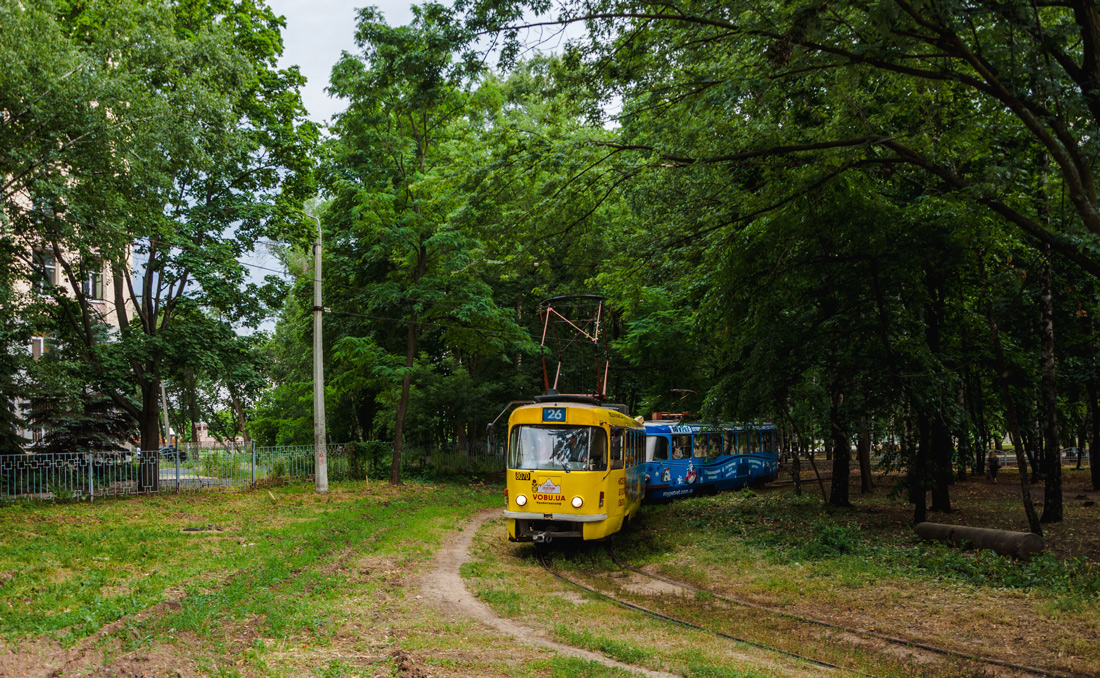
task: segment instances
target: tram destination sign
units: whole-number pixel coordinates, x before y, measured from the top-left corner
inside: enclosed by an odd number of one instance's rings
[[[543,408],[542,413],[542,422],[553,422],[557,423],[564,422],[566,418],[566,408],[562,407],[563,408]]]

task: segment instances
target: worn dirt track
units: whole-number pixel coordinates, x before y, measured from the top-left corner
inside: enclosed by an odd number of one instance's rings
[[[657,678],[675,678],[674,674],[649,670],[615,661],[602,655],[556,642],[547,637],[545,633],[499,616],[467,590],[460,575],[460,567],[471,560],[469,550],[476,532],[485,522],[500,515],[498,508],[479,512],[464,529],[451,535],[442,544],[433,561],[431,570],[424,576],[423,591],[448,614],[469,617],[510,636],[523,643],[548,649],[563,655],[575,657]]]

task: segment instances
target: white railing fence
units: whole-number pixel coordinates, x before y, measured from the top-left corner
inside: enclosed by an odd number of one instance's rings
[[[314,449],[313,445],[261,447],[237,443],[212,446],[183,445],[152,452],[138,450],[91,454],[73,453],[0,454],[0,500],[32,499],[45,500],[91,499],[104,497],[160,493],[240,490],[268,485],[312,480],[314,476]],[[471,446],[470,451],[406,448],[402,456],[402,474],[438,476],[499,473],[505,469],[503,455],[487,453],[482,446]],[[392,460],[393,444],[384,440],[327,445],[328,476],[330,480],[361,479],[368,477],[388,477]]]

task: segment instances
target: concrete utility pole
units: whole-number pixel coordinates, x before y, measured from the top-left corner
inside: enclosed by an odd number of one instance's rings
[[[317,237],[314,247],[315,276],[314,281],[313,332],[314,418],[315,458],[315,492],[325,494],[328,490],[324,388],[322,329],[322,317],[323,311],[322,300],[321,245],[321,224],[318,217],[310,215],[317,223]]]

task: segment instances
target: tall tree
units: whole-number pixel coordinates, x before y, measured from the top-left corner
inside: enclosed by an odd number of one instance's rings
[[[348,336],[341,345],[342,357],[363,369],[381,370],[400,382],[394,422],[394,448],[390,482],[398,485],[413,380],[425,333],[436,335],[452,350],[474,353],[505,349],[522,338],[508,313],[494,305],[491,289],[477,275],[481,244],[451,218],[461,204],[455,188],[462,175],[454,172],[465,151],[463,140],[475,126],[470,113],[476,108],[465,65],[453,61],[453,54],[463,39],[448,11],[438,7],[414,8],[414,21],[407,27],[390,28],[375,7],[359,10],[356,37],[361,55],[345,54],[333,70],[331,91],[349,100],[348,110],[337,118],[325,184],[334,199],[325,218],[337,242],[335,248],[356,260],[361,274],[351,277],[360,291],[354,295],[359,312],[397,318],[404,329],[403,358],[398,362],[378,358],[388,350],[381,334]]]
[[[317,133],[305,116],[297,90],[304,81],[295,69],[277,70],[282,20],[260,2],[220,0],[189,2],[106,0],[61,7],[53,31],[63,35],[67,48],[115,79],[126,98],[88,101],[91,108],[125,133],[96,143],[106,147],[106,168],[86,164],[78,156],[57,158],[57,166],[67,181],[27,185],[31,208],[12,211],[16,232],[22,236],[25,265],[33,272],[35,250],[51,253],[68,285],[51,288],[58,316],[68,324],[114,404],[139,421],[142,449],[157,449],[160,440],[158,400],[172,333],[189,313],[201,308],[224,323],[256,321],[263,311],[264,293],[246,282],[241,258],[259,236],[294,236],[296,226],[306,227],[296,207],[311,190],[311,147]],[[114,317],[120,333],[109,343],[99,340],[98,317],[105,307]],[[48,93],[72,76],[48,71],[37,89]],[[85,286],[82,281],[105,267],[110,271],[106,286]],[[154,464],[144,466],[143,486],[155,489],[158,475]],[[79,140],[78,127],[57,132],[65,139]],[[113,289],[112,299],[96,299],[101,289]],[[131,261],[138,277],[131,278]]]

